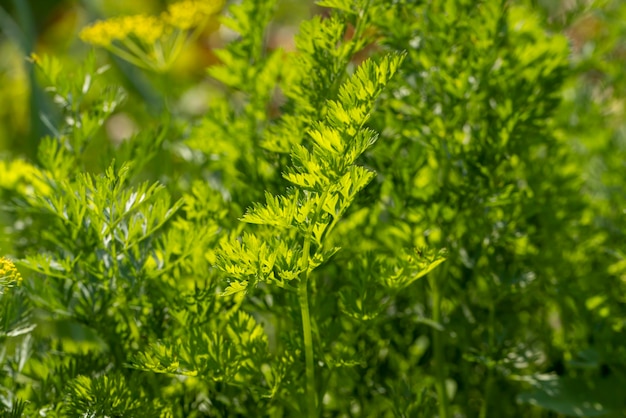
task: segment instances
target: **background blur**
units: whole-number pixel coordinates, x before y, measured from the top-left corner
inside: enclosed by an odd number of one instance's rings
[[[580,158],[576,170],[582,172],[589,196],[595,201],[609,229],[617,232],[621,229],[613,221],[623,218],[622,209],[626,194],[624,178],[626,167],[626,119],[625,115],[626,73],[626,1],[619,0],[513,0],[519,3],[530,4],[535,11],[543,15],[546,30],[565,34],[570,41],[572,71],[563,91],[563,99],[556,113],[560,130]],[[47,126],[58,126],[58,108],[36,80],[32,65],[28,58],[33,53],[58,57],[65,69],[83,61],[92,48],[79,40],[78,34],[83,27],[99,19],[136,13],[157,14],[165,10],[169,0],[0,0],[0,161],[21,158],[36,162],[38,140],[50,132]],[[121,142],[152,122],[163,105],[161,93],[165,87],[174,102],[166,104],[169,108],[191,120],[202,115],[217,89],[206,73],[206,68],[218,63],[213,51],[232,39],[234,34],[215,22],[195,41],[186,47],[171,71],[158,79],[97,47],[96,52],[99,65],[111,65],[111,70],[105,73],[113,85],[121,82],[129,97],[106,122],[106,127],[91,152],[98,155],[98,141]],[[267,48],[293,49],[293,37],[301,20],[323,11],[311,0],[281,0],[267,42]],[[427,0],[404,0],[418,4]]]
[[[40,113],[54,114],[54,108],[49,104],[50,99],[35,82],[32,66],[27,59],[34,51],[39,56],[49,54],[62,59],[65,68],[71,68],[73,63],[81,61],[91,48],[78,39],[80,29],[97,20],[115,16],[137,14],[159,14],[170,3],[163,0],[0,0],[0,158],[19,155],[32,159],[36,154],[37,140],[49,132],[41,120]],[[180,93],[182,112],[201,114],[208,100],[207,91],[211,87],[207,84],[205,68],[217,62],[211,51],[233,37],[222,29],[215,32],[209,29],[185,50],[168,77],[168,87],[175,87]],[[99,50],[100,61],[112,64],[114,71],[111,78],[124,81],[126,90],[132,93],[130,99],[109,124],[107,131],[111,140],[118,141],[131,134],[135,126],[141,123],[141,112],[146,110],[141,102],[155,102],[157,94],[150,80],[146,80],[144,74],[130,65]],[[291,48],[293,35],[300,21],[316,11],[312,1],[289,0],[283,1],[275,17],[275,26],[272,36],[268,41],[268,48],[280,47]]]
[[[0,158],[23,156],[31,159],[35,158],[38,139],[48,132],[39,114],[55,115],[49,99],[35,82],[32,67],[26,58],[33,52],[61,57],[66,64],[83,60],[90,47],[78,39],[79,29],[96,20],[118,15],[142,13],[155,14],[165,9],[168,2],[164,0],[0,0]],[[572,65],[577,69],[565,92],[562,108],[563,124],[571,129],[572,140],[582,153],[589,153],[589,177],[600,181],[604,170],[623,159],[626,139],[626,128],[624,115],[626,43],[626,2],[619,0],[534,0],[526,2],[545,16],[546,26],[549,30],[565,33],[571,41]],[[211,50],[228,41],[231,35],[222,29],[212,33],[208,31],[183,52],[167,83],[179,91],[178,109],[183,112],[201,114],[210,98],[211,85],[203,69],[217,61]],[[130,135],[142,122],[141,113],[149,110],[142,102],[155,103],[154,86],[143,73],[99,50],[99,58],[115,67],[115,77],[122,76],[131,97],[107,125],[109,140],[118,141]],[[268,48],[291,48],[293,35],[300,21],[319,11],[312,0],[282,0],[278,9]],[[602,181],[593,186],[605,190]]]

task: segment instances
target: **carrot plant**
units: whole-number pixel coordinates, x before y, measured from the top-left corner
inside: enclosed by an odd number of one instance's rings
[[[584,71],[565,36],[550,29],[540,9],[529,2],[444,0],[428,1],[320,0],[322,13],[300,23],[292,51],[267,46],[279,1],[195,1],[172,2],[161,14],[117,17],[92,23],[80,31],[80,40],[97,48],[72,68],[56,57],[33,54],[27,57],[55,109],[40,115],[50,134],[40,140],[36,162],[18,158],[0,160],[1,221],[6,235],[0,238],[0,411],[8,416],[109,417],[362,417],[622,416],[626,405],[615,389],[626,383],[626,361],[620,339],[624,323],[622,296],[610,296],[610,288],[624,289],[623,200],[608,191],[598,199],[584,157],[571,138],[572,95],[565,94]],[[183,84],[173,71],[185,48],[219,28],[233,39],[212,52],[219,61],[205,70],[212,90],[202,115],[184,112]],[[142,122],[128,138],[112,141],[111,126],[122,113]],[[620,165],[605,141],[602,156],[613,168]],[[615,188],[624,180],[612,177]]]

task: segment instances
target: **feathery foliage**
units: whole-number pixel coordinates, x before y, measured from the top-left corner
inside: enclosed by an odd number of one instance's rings
[[[93,417],[282,417],[623,416],[626,404],[616,389],[626,384],[626,353],[623,348],[625,271],[623,173],[623,98],[600,83],[579,87],[592,68],[601,67],[616,90],[625,84],[615,56],[621,52],[618,31],[606,36],[607,49],[581,52],[557,29],[564,27],[533,2],[442,0],[427,1],[321,0],[316,5],[322,12],[301,23],[291,49],[271,46],[276,12],[283,6],[279,1],[174,1],[160,14],[115,17],[84,28],[79,37],[97,48],[73,68],[55,57],[32,54],[28,60],[54,107],[40,116],[49,133],[39,143],[37,160],[0,159],[0,307],[0,416]],[[184,113],[183,83],[175,74],[176,60],[198,40],[215,33],[219,23],[232,39],[211,52],[218,61],[203,72],[211,91],[203,114]],[[121,115],[132,115],[143,124],[115,139],[112,130]],[[151,105],[147,91],[157,92],[159,105]],[[570,23],[589,11],[570,11]],[[625,15],[626,8],[612,5],[612,13]],[[610,126],[599,127],[596,119],[606,116]]]

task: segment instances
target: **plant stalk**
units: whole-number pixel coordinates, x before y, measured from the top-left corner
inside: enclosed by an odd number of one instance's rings
[[[436,374],[436,388],[438,399],[439,418],[449,418],[449,408],[445,380],[445,363],[443,341],[443,334],[440,330],[433,328],[433,345]],[[431,277],[430,281],[432,296],[432,320],[437,323],[441,324],[441,296],[440,289],[438,285],[438,277]],[[439,276],[444,276],[447,268],[443,267]]]
[[[311,321],[309,309],[308,292],[308,262],[310,247],[310,236],[304,241],[303,256],[303,265],[305,269],[302,274],[302,278],[298,288],[298,297],[301,310],[305,355],[306,389],[305,395],[306,399],[305,403],[307,410],[305,415],[309,418],[316,418],[317,405],[315,385],[315,381],[314,358],[312,336]]]
[[[486,380],[484,397],[479,416],[479,418],[487,418],[488,405],[492,390],[494,377],[493,374],[493,365],[489,363],[489,367],[487,371],[487,380]],[[488,343],[491,350],[495,346],[495,304],[492,300],[489,310],[489,330]]]
[[[322,210],[329,191],[325,190],[320,198],[320,202],[315,211],[305,237],[303,245],[303,252],[301,262],[302,273],[298,289],[298,297],[301,310],[305,356],[306,390],[305,396],[307,398],[305,403],[307,410],[305,415],[309,418],[315,418],[317,415],[317,395],[315,381],[314,356],[312,336],[311,316],[309,310],[308,290],[309,272],[309,263],[312,235],[312,230]]]

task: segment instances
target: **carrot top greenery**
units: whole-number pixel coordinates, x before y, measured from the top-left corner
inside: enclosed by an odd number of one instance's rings
[[[297,0],[204,1],[172,2],[161,14],[112,17],[82,29],[80,39],[96,47],[78,57],[24,51],[34,94],[31,110],[44,131],[30,160],[13,151],[0,155],[0,416],[172,418],[287,417],[407,418],[412,417],[623,417],[626,413],[626,347],[626,175],[626,78],[623,67],[626,2],[564,2],[562,8],[548,11],[532,0],[318,0],[316,8]],[[190,40],[215,28],[218,20],[225,29],[215,34],[210,50]],[[199,70],[185,78],[170,68],[189,56]],[[12,29],[11,16],[0,6],[0,28]],[[292,24],[296,10],[312,15]]]

